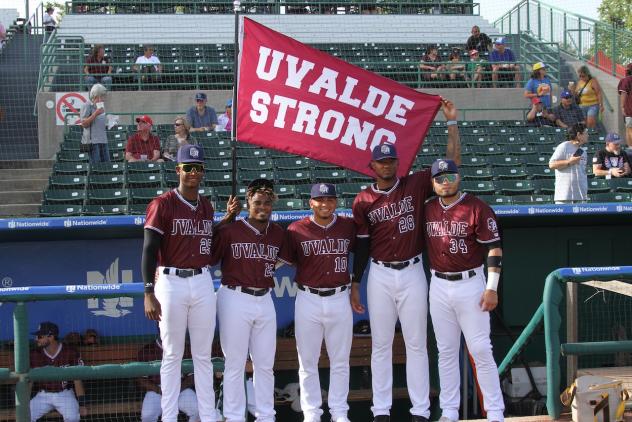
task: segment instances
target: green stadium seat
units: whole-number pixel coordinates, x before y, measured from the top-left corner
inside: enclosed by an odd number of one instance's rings
[[[210,200],[213,201],[215,200],[215,188],[213,187],[199,187],[198,190],[198,194],[205,197]]]
[[[504,195],[521,195],[530,194],[534,193],[535,189],[533,183],[528,180],[501,180],[495,182],[496,188]]]
[[[478,195],[490,194],[494,194],[496,190],[494,184],[495,183],[491,181],[487,181],[481,180],[483,181],[463,181],[460,185],[462,190],[466,192]]]
[[[258,159],[263,158],[268,158],[268,150],[263,149],[241,148],[237,150],[237,159],[245,159],[254,158]]]
[[[480,156],[476,155],[468,156],[462,156],[461,168],[462,167],[485,167],[489,165],[488,157]]]
[[[100,204],[127,204],[128,190],[126,189],[89,189],[87,192],[87,197],[88,203],[93,205]]]
[[[523,156],[524,160],[527,165],[540,166],[546,166],[548,167],[549,160],[550,158],[550,154],[546,155],[539,153],[536,153],[532,154]]]
[[[537,152],[536,148],[532,145],[509,145],[505,147],[508,154],[519,155],[529,155],[537,153]]]
[[[341,183],[336,186],[338,195],[340,196],[354,198],[360,191],[365,189],[370,186],[370,183],[365,183],[357,182],[355,183]]]
[[[64,151],[79,152],[81,148],[81,143],[78,141],[73,141],[65,140],[61,145],[61,151]]]
[[[296,196],[300,198],[308,198],[310,197],[312,184],[297,184],[296,187]]]
[[[317,169],[313,170],[312,174],[315,182],[318,183],[326,182],[327,183],[339,183],[347,181],[347,171],[339,168],[335,168],[333,169]]]
[[[88,181],[88,186],[91,188],[123,188],[126,179],[124,174],[90,174]]]
[[[87,163],[89,160],[89,154],[73,150],[68,151],[61,151],[57,153],[57,161],[62,162],[83,162]]]
[[[493,169],[493,174],[495,178],[499,180],[514,179],[527,179],[527,173],[523,166],[500,166]]]
[[[461,141],[463,145],[474,146],[488,146],[492,145],[491,139],[487,136],[480,134],[482,135],[467,135],[461,137]]]
[[[488,157],[490,163],[494,167],[516,167],[524,164],[525,160],[522,156],[504,155],[497,155]]]
[[[162,168],[163,172],[175,172],[175,167],[176,169],[177,163],[174,161],[166,161],[162,163]]]
[[[296,196],[296,186],[294,185],[275,185],[274,190],[278,198],[292,198]]]
[[[553,203],[553,196],[544,194],[534,194],[532,195],[517,195],[513,196],[513,203],[518,205],[539,204]]]
[[[240,170],[254,170],[259,171],[264,170],[273,170],[274,166],[272,159],[266,158],[260,158],[256,159],[243,159],[238,161],[238,165]]]
[[[209,160],[205,161],[205,167],[206,171],[220,171],[229,172],[232,170],[233,166],[232,160],[228,159],[222,160],[217,159],[213,160]],[[241,169],[241,160],[238,163]]]
[[[496,135],[492,138],[496,144],[508,146],[520,146],[525,145],[521,137],[517,135],[511,134],[503,134],[501,135]]]
[[[477,145],[475,146],[470,146],[470,150],[473,154],[487,156],[505,154],[505,147],[502,145],[490,145],[486,146],[482,145]]]
[[[167,188],[133,188],[129,190],[129,197],[130,203],[147,203],[156,197],[165,193],[170,190]]]
[[[435,157],[442,156],[445,154],[444,153],[443,149],[437,146],[429,145],[424,144],[419,150],[417,154],[417,156],[430,156]]]
[[[414,162],[413,167],[420,170],[422,169],[431,167],[433,163],[437,158],[437,156],[425,155],[421,155],[423,156],[418,156],[416,157]]]
[[[206,148],[205,146],[204,151],[205,158],[207,161],[210,160],[218,159],[225,160],[230,160],[232,156],[231,149],[229,148]]]
[[[167,187],[172,188],[177,187],[179,184],[179,176],[177,173],[173,172],[166,172],[161,175],[163,176],[162,177],[163,185]],[[205,177],[210,172],[206,171],[208,172],[205,172]]]
[[[551,195],[555,193],[555,181],[554,177],[549,179],[545,179],[537,180],[534,181],[537,193],[540,194],[546,194]]]
[[[304,201],[300,199],[288,198],[280,198],[274,205],[274,209],[277,211],[300,210],[305,209],[303,202]]]
[[[541,144],[535,146],[538,153],[543,156],[550,158],[551,156],[554,152],[557,146],[556,144]]]
[[[49,190],[44,191],[43,196],[44,202],[47,204],[73,204],[82,205],[86,198],[86,194],[85,190],[62,189],[58,190]]]
[[[279,183],[284,184],[292,184],[311,183],[311,172],[308,170],[302,170],[280,170],[276,172]]]
[[[147,205],[149,204],[143,203],[140,203],[136,204],[130,204],[128,207],[128,213],[132,215],[145,215],[147,210]]]
[[[83,207],[83,215],[123,215],[128,213],[128,209],[126,205],[101,204],[102,205],[87,205]]]
[[[124,151],[109,151],[110,159],[111,163],[112,162],[122,163],[125,162],[125,155]]]
[[[632,178],[614,178],[610,180],[610,183],[614,191],[619,192],[632,192]]]
[[[218,171],[206,171],[204,175],[203,181],[205,186],[224,186],[232,184],[232,172]],[[240,176],[241,172],[237,174]],[[249,182],[247,180],[246,184]]]
[[[87,175],[90,168],[90,165],[87,163],[80,163],[60,162],[56,162],[53,166],[53,172],[55,175],[70,174],[83,175]]]
[[[358,182],[364,184],[369,184],[373,182],[374,178],[370,176],[368,176],[364,174],[353,171],[347,171],[348,178],[349,182]]]
[[[126,163],[110,162],[101,162],[99,163],[95,163],[90,166],[90,174],[124,174],[126,170]]]
[[[588,194],[598,193],[602,193],[609,192],[611,189],[609,181],[605,179],[599,178],[588,179]]]
[[[460,169],[460,174],[463,180],[492,180],[493,174],[490,168],[486,167],[464,167]]]
[[[281,157],[274,159],[274,168],[280,170],[298,170],[300,169],[305,170],[309,170],[309,159],[301,157]]]
[[[214,187],[215,195],[220,200],[226,201],[232,193],[232,186],[217,186],[219,187]],[[238,186],[236,194],[241,198],[245,197],[247,190],[247,186]]]
[[[310,163],[310,167],[313,169],[334,169],[338,168],[338,166],[334,164],[315,160],[311,160]]]
[[[87,181],[87,177],[80,175],[54,175],[49,177],[49,188],[54,189],[70,189],[79,190],[84,189]]]
[[[547,166],[541,165],[526,165],[525,169],[530,178],[535,179],[555,179],[555,171],[551,169]]]
[[[627,192],[608,192],[604,193],[595,193],[589,194],[589,202],[599,202],[603,203],[616,202],[631,202],[632,198],[631,194]]]
[[[252,181],[256,179],[265,179],[274,180],[275,175],[273,170],[240,170],[238,173],[238,179],[242,185],[243,184],[248,185]],[[229,177],[232,175],[228,172]]]
[[[198,143],[205,151],[208,149],[217,149],[226,150],[230,151],[231,143],[230,139],[208,138],[198,139]],[[240,144],[242,147],[248,144]]]
[[[138,161],[136,162],[128,162],[126,166],[128,173],[158,173],[162,170],[162,165],[160,162],[142,161]]]
[[[118,152],[124,152],[126,145],[126,141],[122,140],[117,140],[113,141],[108,141],[108,150],[111,152],[115,151]]]
[[[127,185],[129,188],[152,187],[159,187],[162,185],[163,177],[160,173],[130,173],[127,177]]]
[[[39,212],[40,216],[45,217],[55,217],[76,216],[80,215],[82,211],[82,206],[78,205],[64,204],[45,204],[40,207]]]
[[[514,202],[511,196],[499,195],[476,195],[479,199],[490,205],[510,205]]]

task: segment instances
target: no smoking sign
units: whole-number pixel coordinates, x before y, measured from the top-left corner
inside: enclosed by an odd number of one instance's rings
[[[68,125],[74,125],[79,119],[78,113],[79,113],[82,106],[87,102],[88,94],[86,93],[71,92],[69,93],[56,93],[55,109],[56,119],[56,125],[63,126],[67,120]]]

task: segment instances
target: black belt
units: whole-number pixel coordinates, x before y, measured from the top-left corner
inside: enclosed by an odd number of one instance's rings
[[[439,278],[451,281],[457,281],[461,280],[465,278],[462,273],[458,273],[452,274],[437,272],[435,270],[434,275]],[[476,271],[472,270],[468,270],[467,273],[468,278],[474,277],[476,275]]]
[[[418,263],[420,262],[420,258],[419,257],[415,257],[415,258],[407,261],[395,262],[387,262],[379,261],[373,258],[372,261],[377,264],[379,264],[385,267],[397,270],[401,270],[409,266],[409,265],[413,265]]]
[[[269,288],[259,289],[254,289],[246,287],[241,286],[239,288],[242,293],[245,293],[254,296],[262,296],[268,293],[270,289]],[[227,285],[226,287],[232,290],[238,291],[238,286]]]
[[[340,288],[336,288],[325,290],[321,290],[313,288],[308,286],[304,286],[300,284],[297,284],[298,288],[303,291],[311,293],[319,296],[326,297],[331,296],[337,293],[338,292],[342,292],[350,288],[346,285],[341,286]]]
[[[202,273],[204,268],[186,269],[182,269],[170,267],[165,267],[163,270],[163,274],[170,275],[175,275],[182,278],[186,278],[194,276]]]

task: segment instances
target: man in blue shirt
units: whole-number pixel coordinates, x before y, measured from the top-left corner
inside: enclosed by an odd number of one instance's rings
[[[186,117],[191,126],[190,132],[204,132],[213,131],[218,122],[216,113],[214,109],[206,105],[207,101],[206,93],[198,92],[195,96],[196,105],[191,107],[186,113]]]
[[[508,74],[513,73],[513,77],[508,80],[514,79],[516,83],[516,87],[519,88],[521,77],[519,65],[515,61],[515,57],[512,51],[506,45],[506,40],[503,36],[495,40],[495,47],[490,54],[489,60],[492,65],[492,76],[493,86],[496,88],[499,77],[499,73]]]

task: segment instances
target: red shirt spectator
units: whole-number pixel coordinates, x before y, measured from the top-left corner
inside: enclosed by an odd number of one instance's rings
[[[149,116],[145,115],[136,118],[138,132],[129,137],[126,146],[126,159],[128,162],[141,161],[162,161],[160,158],[160,141],[158,137],[150,133],[153,122]]]

